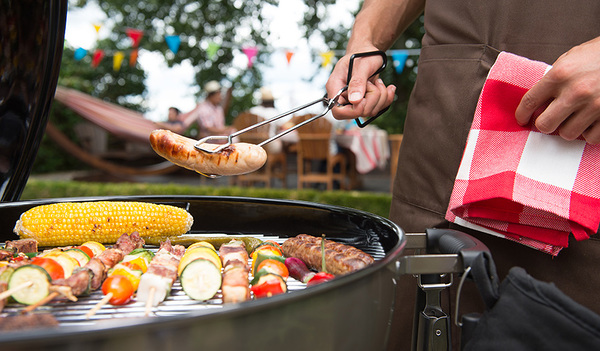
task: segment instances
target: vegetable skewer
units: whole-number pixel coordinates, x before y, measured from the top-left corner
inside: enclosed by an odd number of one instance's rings
[[[222,276],[221,272],[222,266],[222,262],[214,246],[208,242],[202,241],[193,244],[189,246],[179,263],[178,272],[181,285],[184,292],[192,299],[200,301],[204,301],[213,297],[221,287],[222,281]]]
[[[255,298],[260,298],[269,297],[287,292],[287,278],[289,275],[289,271],[285,264],[285,259],[282,253],[280,245],[275,242],[266,241],[256,248],[252,255],[253,259],[252,265],[253,269],[253,278],[250,284],[252,285],[251,290]]]
[[[21,312],[25,313],[30,312],[38,307],[48,303],[60,295],[64,295],[69,299],[73,301],[77,300],[76,296],[81,296],[99,288],[107,276],[109,270],[124,258],[129,253],[137,248],[143,247],[144,241],[136,231],[130,235],[126,234],[122,234],[117,240],[114,247],[107,249],[97,242],[96,246],[104,248],[98,255],[93,255],[84,266],[75,268],[72,273],[66,278],[53,280],[49,289],[50,293],[46,296],[38,301],[33,303]],[[61,251],[56,249],[52,251]]]
[[[173,245],[167,240],[162,242],[159,249],[150,263],[147,272],[142,275],[139,285],[137,295],[137,299],[146,303],[146,315],[149,315],[151,306],[156,306],[161,302],[165,300],[169,294],[173,284],[177,278],[178,265],[185,251],[185,247],[181,245]]]

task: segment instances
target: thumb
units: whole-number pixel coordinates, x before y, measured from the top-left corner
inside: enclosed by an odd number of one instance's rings
[[[374,57],[363,57],[355,61],[350,80],[348,83],[348,99],[353,105],[359,102],[364,98],[367,88],[367,84],[370,79],[375,79],[378,77],[370,77],[381,65],[381,58],[373,56]]]
[[[354,105],[360,102],[365,96],[367,79],[356,74],[352,76],[352,77],[348,85],[348,99],[350,103]]]

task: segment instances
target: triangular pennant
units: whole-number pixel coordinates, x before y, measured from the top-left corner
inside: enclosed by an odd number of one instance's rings
[[[92,60],[92,67],[94,68],[98,67],[98,66],[102,60],[105,54],[103,50],[99,49],[98,49],[94,52]]]
[[[129,61],[129,65],[132,67],[134,67],[137,61],[138,53],[138,49],[133,49],[131,52]]]
[[[288,50],[288,51],[285,52],[286,57],[288,65],[289,65],[294,54],[294,52]]]
[[[392,50],[391,55],[393,60],[393,64],[397,73],[399,74],[402,73],[406,63],[406,61],[408,57],[408,51],[404,50]]]
[[[74,59],[77,61],[79,61],[84,58],[87,54],[87,50],[83,48],[79,47],[81,48],[77,48],[74,53]]]
[[[97,34],[99,34],[99,32],[102,26],[101,24],[93,24],[93,26]]]
[[[121,67],[124,56],[125,56],[123,52],[119,51],[115,53],[113,57],[113,70],[115,71],[119,71]]]
[[[334,56],[334,52],[332,51],[328,51],[320,54],[323,60],[322,63],[322,67],[327,67],[331,62]]]
[[[177,35],[168,35],[170,36],[165,36],[165,40],[170,50],[176,55],[178,51],[180,46],[181,41],[179,36]]]
[[[143,31],[131,28],[127,28],[126,31],[127,36],[132,39],[133,43],[132,47],[137,48],[138,46],[140,41],[143,36]]]
[[[241,50],[246,54],[246,55],[248,59],[248,68],[251,68],[253,65],[254,60],[258,52],[258,49],[255,47],[246,47]]]
[[[220,45],[214,42],[212,42],[208,44],[207,52],[208,58],[212,60],[213,59],[220,48]]]

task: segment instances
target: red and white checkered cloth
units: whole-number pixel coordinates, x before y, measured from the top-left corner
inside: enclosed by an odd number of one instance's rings
[[[556,135],[549,135],[539,132],[532,123],[526,126],[518,126],[514,115],[521,98],[550,68],[546,63],[531,60],[502,51],[491,69],[480,96],[462,160],[456,179],[446,216],[449,221],[516,241],[555,256],[563,248],[568,246],[569,232],[578,240],[587,239],[597,231],[600,221],[600,145],[591,145],[582,140],[567,141]]]

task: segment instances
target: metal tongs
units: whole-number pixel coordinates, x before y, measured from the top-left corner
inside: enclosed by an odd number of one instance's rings
[[[298,128],[315,120],[325,115],[335,107],[344,106],[338,103],[339,98],[349,89],[347,84],[331,99],[327,98],[327,95],[321,98],[301,106],[295,108],[276,116],[260,122],[228,135],[218,136],[209,136],[201,139],[193,146],[199,150],[208,153],[217,153],[231,145],[234,138],[244,133],[300,111],[316,104],[323,103],[326,107],[322,113],[315,116],[277,134],[257,144],[258,146],[262,146],[287,134]],[[387,66],[387,57],[385,53],[381,51],[370,51],[372,52],[357,53],[352,55],[350,59],[347,80],[349,83],[352,76],[352,71],[355,58],[378,55],[382,57],[383,61],[382,66],[374,73],[370,76],[372,77],[380,73]],[[376,115],[363,122],[359,117],[354,120],[360,128],[363,128],[382,114],[387,111],[388,106]],[[227,141],[214,149],[206,149],[201,146],[210,141]]]

